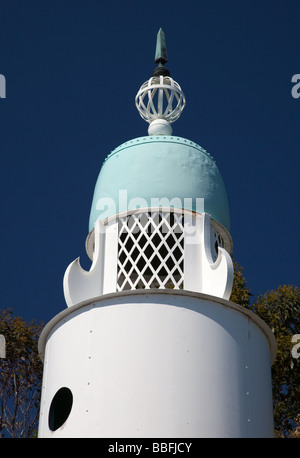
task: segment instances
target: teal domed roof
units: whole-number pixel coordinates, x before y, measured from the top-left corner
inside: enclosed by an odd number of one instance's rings
[[[229,207],[224,183],[215,161],[208,152],[194,142],[180,137],[159,135],[142,137],[131,140],[121,145],[109,154],[101,168],[95,188],[90,215],[89,232],[94,228],[94,224],[97,219],[104,219],[117,213],[142,207],[165,206],[164,202],[171,201],[171,206],[178,207],[180,202],[182,208],[199,212],[199,202],[203,199],[203,206],[201,210],[211,215],[212,218],[222,225],[229,231],[230,227]]]

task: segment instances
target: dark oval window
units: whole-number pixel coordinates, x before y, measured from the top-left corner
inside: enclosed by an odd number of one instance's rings
[[[73,402],[73,397],[72,393],[70,389],[66,387],[61,387],[56,393],[51,403],[49,412],[49,416],[48,421],[50,430],[55,431],[64,424],[68,417],[71,411]]]

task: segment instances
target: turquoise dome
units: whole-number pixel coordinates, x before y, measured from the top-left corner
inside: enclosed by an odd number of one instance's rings
[[[135,209],[141,206],[154,206],[155,200],[163,198],[182,202],[181,208],[197,211],[196,198],[204,198],[204,211],[228,230],[230,230],[230,222],[228,201],[224,183],[215,161],[207,151],[190,140],[173,136],[150,136],[133,139],[121,145],[111,152],[104,162],[99,174],[94,193],[90,215],[89,232],[93,229],[96,220],[106,218],[122,211]]]

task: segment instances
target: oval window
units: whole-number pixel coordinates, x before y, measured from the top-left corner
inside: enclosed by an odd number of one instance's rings
[[[72,408],[73,401],[73,397],[72,393],[70,389],[66,387],[61,387],[56,393],[52,400],[50,407],[48,421],[50,430],[54,431],[61,427],[65,422],[69,416]]]

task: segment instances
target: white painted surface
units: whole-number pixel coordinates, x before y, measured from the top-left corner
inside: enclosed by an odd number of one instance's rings
[[[177,437],[273,437],[273,421],[271,392],[270,353],[274,356],[274,341],[269,329],[258,317],[238,306],[227,301],[195,293],[159,291],[149,294],[143,292],[133,291],[98,297],[91,304],[86,303],[67,309],[46,326],[40,340],[40,350],[43,354],[45,343],[43,390],[42,394],[39,433],[39,437],[143,437],[168,438]],[[67,421],[53,433],[48,426],[49,408],[54,395],[62,387],[67,387],[73,392],[73,406]]]
[[[179,84],[169,76],[163,76],[161,75],[152,77],[144,83],[143,83],[138,92],[135,99],[136,107],[141,117],[146,121],[150,123],[154,120],[159,119],[163,119],[171,123],[175,122],[180,116],[184,108],[186,103],[184,94]]]
[[[172,128],[170,123],[164,119],[155,119],[155,120],[151,122],[148,128],[148,134],[149,136],[162,135],[168,136],[172,135]]]
[[[194,291],[219,297],[229,299],[231,293],[233,281],[233,266],[231,258],[225,247],[219,246],[214,259],[213,252],[215,251],[213,233],[217,231],[209,215],[205,213],[197,213],[186,210],[166,208],[144,208],[118,214],[104,221],[99,220],[95,223],[93,261],[90,271],[82,270],[78,259],[71,263],[65,272],[64,281],[64,292],[67,305],[72,306],[84,300],[90,299],[96,296],[117,291],[118,255],[118,222],[128,215],[145,215],[149,212],[173,212],[184,216],[184,290]],[[143,230],[148,238],[148,242],[156,249],[151,241],[151,235],[147,235],[148,227],[143,228],[140,224],[139,229],[142,235]],[[133,236],[132,242],[137,244],[139,250],[144,250],[145,246],[138,246],[139,240],[135,241]],[[168,268],[162,257],[160,255],[160,266]],[[159,234],[167,239],[169,232],[165,234]],[[160,233],[155,227],[154,235]],[[131,257],[130,262],[134,263],[135,258]],[[153,262],[149,259],[148,266]],[[144,282],[147,288],[146,278]],[[168,246],[168,251],[172,250]]]

